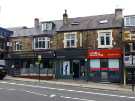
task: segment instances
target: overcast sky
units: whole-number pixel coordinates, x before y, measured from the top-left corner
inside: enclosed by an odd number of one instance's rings
[[[109,14],[114,13],[114,9],[120,7],[118,8],[123,8],[123,11],[124,15],[128,15],[135,14],[135,0],[0,0],[0,26],[3,27],[10,27],[25,26],[32,27],[34,24],[34,18],[39,18],[40,21],[53,20],[55,20],[62,19],[62,15],[64,11],[64,9],[67,9],[68,15],[70,17],[74,17],[87,16],[105,14]]]

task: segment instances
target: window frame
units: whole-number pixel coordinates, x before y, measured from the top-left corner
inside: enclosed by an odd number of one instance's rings
[[[50,38],[48,37],[36,37],[32,40],[34,40],[33,43],[33,48],[36,49],[49,49],[50,47]],[[42,46],[44,42],[44,46],[46,47],[42,47]],[[39,47],[40,44],[38,43],[41,43],[41,47]],[[37,47],[36,44],[36,39],[37,41]]]
[[[64,33],[64,48],[77,48],[77,32],[67,32],[69,33]],[[72,36],[70,35],[74,35],[74,38],[72,40]],[[72,45],[72,41],[74,40],[74,45]],[[69,41],[69,46],[67,46],[67,42]],[[67,38],[67,35],[69,35],[69,38]]]
[[[133,16],[125,16],[124,19],[124,26],[135,26],[135,15],[131,15]]]
[[[113,46],[113,44],[111,43],[113,43],[112,30],[102,30],[98,31],[98,39],[97,37],[98,44],[98,48],[112,48]],[[109,39],[110,43],[108,46],[107,43],[107,39],[106,41],[107,35],[108,33],[109,35],[109,36],[110,41]],[[101,37],[105,38],[104,39],[104,45],[102,45],[101,41]]]
[[[43,22],[45,23],[41,23],[41,30],[44,31],[48,31],[52,30],[53,24],[50,22]]]
[[[22,51],[23,46],[21,41],[15,41],[15,51]]]

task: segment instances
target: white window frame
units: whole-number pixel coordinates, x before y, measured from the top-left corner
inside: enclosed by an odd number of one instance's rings
[[[50,22],[45,22],[41,24],[41,30],[44,31],[48,31],[52,30],[52,23],[51,22],[49,23]]]
[[[135,15],[131,15],[133,16],[125,16],[124,19],[124,26],[135,26]]]
[[[64,48],[73,48],[77,48],[77,32],[66,32],[68,33],[64,33],[64,41],[63,39],[64,44]],[[70,41],[73,39],[67,39],[66,36],[71,34],[74,34],[75,36],[74,43],[75,41],[74,46],[71,46],[71,42],[70,42],[70,46],[68,47],[67,45],[67,41]]]
[[[113,46],[113,44],[111,43],[113,43],[112,30],[101,30],[96,32],[98,32],[98,39],[97,37],[98,44],[98,48],[112,48]],[[106,34],[110,34],[110,45],[106,45]],[[104,38],[104,41],[105,45],[101,45],[101,36],[105,37]]]
[[[36,37],[35,39],[34,37],[33,45],[34,49],[49,49],[50,47],[50,38],[46,37]],[[45,44],[45,47],[43,48],[44,47],[39,47],[39,42],[43,42],[44,40]],[[36,40],[38,40],[38,47],[36,47]]]
[[[22,42],[20,41],[15,41],[15,51],[21,51],[22,49]],[[18,46],[19,46],[19,47],[18,48]]]
[[[108,67],[111,68],[119,68],[120,66],[119,59],[108,59]]]

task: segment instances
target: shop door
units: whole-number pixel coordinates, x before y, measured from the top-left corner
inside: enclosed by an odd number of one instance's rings
[[[79,74],[80,69],[80,65],[79,61],[73,61],[73,77],[74,79],[78,79],[79,77],[79,76],[80,72]]]
[[[101,81],[108,81],[108,72],[104,71],[102,71],[101,74]]]
[[[101,69],[100,67],[101,75],[101,81],[104,81],[102,82],[107,81],[108,81],[108,59],[102,59],[101,58],[100,63]]]

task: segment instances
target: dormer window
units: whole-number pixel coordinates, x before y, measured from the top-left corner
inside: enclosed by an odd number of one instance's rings
[[[41,30],[44,31],[48,31],[52,30],[53,26],[53,23],[51,22],[45,22],[41,24]]]

